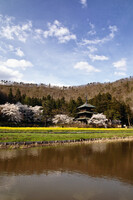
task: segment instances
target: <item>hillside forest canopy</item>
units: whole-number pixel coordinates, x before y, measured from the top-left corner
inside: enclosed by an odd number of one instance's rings
[[[77,107],[85,103],[85,99],[79,96],[76,100],[71,98],[69,101],[66,101],[65,97],[57,98],[59,99],[55,99],[50,95],[46,95],[48,96],[40,98],[34,97],[30,97],[25,94],[21,94],[21,92],[18,87],[15,94],[13,94],[12,89],[11,87],[8,94],[6,94],[1,91],[0,92],[0,105],[3,105],[7,103],[12,104],[17,104],[18,102],[25,106],[26,111],[25,112],[23,124],[25,126],[33,123],[40,124],[48,125],[48,121],[50,122],[54,115],[61,114],[65,114],[71,117],[76,117],[77,111]],[[99,94],[88,100],[88,102],[96,107],[95,110],[96,113],[102,113],[106,115],[107,119],[114,120],[120,120],[122,124],[131,125],[133,124],[133,114],[131,110],[129,105],[122,101],[119,101],[109,93],[99,93]],[[33,120],[33,115],[35,115],[35,109],[40,109],[41,107],[41,112],[37,114],[42,116],[37,121]],[[5,117],[2,116],[1,109],[0,111],[0,123],[5,123],[8,121],[7,116]],[[18,105],[18,109],[19,109],[23,110],[22,106]],[[28,116],[30,116],[30,121],[28,117]],[[27,111],[28,115],[26,113]],[[30,108],[29,110],[27,109]]]

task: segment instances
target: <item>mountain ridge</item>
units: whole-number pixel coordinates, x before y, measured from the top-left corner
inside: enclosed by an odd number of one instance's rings
[[[11,87],[14,95],[19,87],[21,94],[25,94],[30,97],[35,97],[42,98],[43,96],[46,97],[47,95],[51,95],[54,99],[65,97],[66,101],[68,101],[71,99],[76,99],[80,96],[81,97],[85,100],[85,99],[87,95],[88,100],[100,93],[109,93],[119,101],[124,101],[127,105],[128,103],[133,110],[133,100],[132,102],[133,96],[133,77],[130,76],[129,78],[120,79],[116,81],[112,82],[108,82],[102,83],[97,82],[89,83],[85,85],[73,86],[61,86],[63,87],[58,86],[54,86],[43,84],[26,83],[20,82],[21,83],[6,81],[1,81],[0,84],[0,91],[8,95]]]

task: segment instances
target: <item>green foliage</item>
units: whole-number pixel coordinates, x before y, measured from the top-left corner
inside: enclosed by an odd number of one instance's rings
[[[7,95],[0,91],[0,104],[2,104],[6,103],[8,99]]]
[[[122,123],[125,124],[129,125],[130,121],[132,121],[133,119],[130,107],[123,102],[121,102],[112,97],[109,93],[100,94],[99,92],[99,94],[94,97],[94,98],[89,101],[91,104],[96,106],[96,112],[100,113],[104,113],[108,119],[115,120],[121,120]]]
[[[76,101],[77,107],[78,107],[82,105],[84,103],[81,97],[79,96],[77,99],[77,103]]]
[[[65,97],[62,97],[55,100],[54,98],[49,95],[46,97],[40,98],[34,97],[30,97],[25,94],[21,95],[19,88],[17,90],[15,95],[13,95],[12,88],[10,88],[8,95],[7,95],[0,91],[0,104],[3,104],[7,102],[12,103],[17,103],[18,101],[22,103],[30,106],[34,106],[38,105],[39,106],[43,106],[43,118],[45,122],[45,124],[48,124],[54,114],[66,114],[75,117],[77,112],[77,107],[78,107],[84,103],[83,99],[80,96],[75,100],[71,98],[70,100],[66,102]],[[112,97],[110,93],[100,93],[93,98],[89,100],[89,103],[95,106],[95,112],[105,114],[108,119],[115,120],[121,120],[122,123],[128,125],[133,124],[133,115],[129,106],[125,102],[119,101],[116,98]],[[128,88],[128,84],[126,84],[127,89]]]
[[[14,101],[14,97],[12,92],[12,88],[10,88],[8,96],[8,99],[9,103],[13,103]]]
[[[15,99],[16,102],[21,102],[21,93],[19,89],[19,87],[16,92]]]
[[[47,98],[43,99],[42,103],[43,109],[43,119],[45,123],[45,127],[46,126],[49,124],[47,123],[51,123],[53,115],[54,115],[53,111],[56,105],[54,99],[49,95],[48,94]]]
[[[76,101],[72,99],[69,101],[68,108],[68,110],[71,116],[75,117],[77,106]]]
[[[62,130],[39,130],[36,128],[33,130],[16,130],[8,129],[0,130],[0,142],[10,142],[35,141],[52,141],[63,140],[67,140],[78,139],[76,140],[84,139],[88,139],[97,138],[95,139],[102,138],[107,138],[122,137],[126,137],[133,136],[133,129],[127,129],[119,130],[115,131],[115,130],[102,129],[102,133],[101,134],[101,130],[85,130],[85,131],[78,129],[80,130],[73,131],[73,128],[68,130],[67,131],[62,129]],[[56,131],[56,135],[55,133]]]

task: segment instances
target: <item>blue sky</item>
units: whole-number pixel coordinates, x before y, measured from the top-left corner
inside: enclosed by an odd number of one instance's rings
[[[92,82],[110,82],[127,77],[132,76],[133,56],[133,4],[133,0],[0,0],[0,80],[6,80],[49,84],[62,86],[63,85],[80,85]]]

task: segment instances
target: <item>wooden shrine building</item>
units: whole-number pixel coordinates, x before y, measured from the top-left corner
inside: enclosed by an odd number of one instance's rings
[[[77,108],[78,110],[77,116],[75,120],[77,120],[87,124],[87,122],[92,116],[95,112],[94,113],[95,106],[92,105],[87,103],[87,99],[86,102],[82,105]]]

